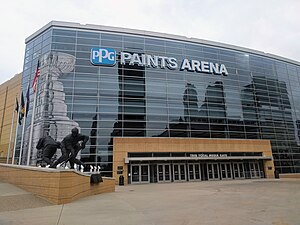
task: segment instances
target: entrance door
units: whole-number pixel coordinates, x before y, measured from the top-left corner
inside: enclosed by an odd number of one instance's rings
[[[170,182],[171,180],[171,168],[170,164],[158,164],[157,167],[157,174],[158,182]]]
[[[219,168],[218,163],[207,163],[207,174],[208,180],[218,180],[220,179],[219,174]]]
[[[185,164],[173,164],[173,178],[174,182],[185,181],[186,181],[186,168]]]
[[[250,174],[251,178],[261,178],[262,176],[262,172],[260,168],[259,162],[249,162]]]
[[[197,181],[201,180],[201,168],[199,163],[191,163],[193,164],[188,164],[188,172],[189,180],[192,181]]]
[[[141,183],[149,183],[150,179],[149,175],[150,173],[149,169],[149,165],[140,165],[141,174],[141,178],[140,179]]]
[[[242,162],[236,162],[238,163],[233,163],[233,167],[234,177],[236,179],[243,179],[245,178],[245,174],[244,165]]]
[[[149,183],[150,181],[150,176],[149,165],[147,164],[143,164],[139,165],[131,165],[131,183]]]
[[[221,171],[221,175],[222,179],[232,179],[232,175],[231,164],[229,163],[220,163]]]
[[[131,183],[139,183],[140,179],[140,172],[139,165],[131,165]]]

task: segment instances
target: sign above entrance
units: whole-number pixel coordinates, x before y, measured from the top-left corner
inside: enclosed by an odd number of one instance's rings
[[[212,63],[214,62],[201,61],[193,59],[191,60],[186,58],[182,60],[180,64],[178,62],[176,58],[172,57],[144,54],[138,53],[120,52],[120,63],[122,66],[126,64],[134,66],[133,65],[163,69],[167,68],[171,70],[175,70],[179,68],[180,71],[185,71],[203,73],[207,73],[227,76],[228,72],[226,67],[224,64]],[[114,49],[108,48],[91,48],[91,63],[94,65],[112,66],[115,65],[116,59],[116,53]]]
[[[190,157],[203,158],[208,158],[212,157],[211,158],[226,157],[229,155],[226,154],[190,154]]]

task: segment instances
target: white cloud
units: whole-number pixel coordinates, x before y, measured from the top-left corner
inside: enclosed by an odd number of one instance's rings
[[[300,0],[254,0],[250,1],[238,0],[229,0],[225,1],[215,0],[205,0],[201,1],[191,0],[164,1],[158,0],[147,1],[143,0],[112,1],[94,0],[85,1],[79,0],[29,0],[25,1],[18,0],[5,2],[1,4],[0,36],[0,58],[1,62],[0,73],[0,84],[22,70],[25,44],[24,39],[52,20],[57,20],[75,22],[86,24],[96,24],[148,30],[181,35],[231,44],[254,49],[278,55],[300,61],[300,49],[298,43],[300,39],[300,18],[298,10],[300,6]]]

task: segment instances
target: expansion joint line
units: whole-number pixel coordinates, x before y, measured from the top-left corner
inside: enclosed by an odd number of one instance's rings
[[[61,209],[57,223],[57,225],[59,225],[59,224],[61,217],[64,206],[64,204],[63,204]]]

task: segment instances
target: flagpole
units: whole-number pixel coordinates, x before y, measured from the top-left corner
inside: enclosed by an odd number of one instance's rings
[[[17,122],[17,124],[15,136],[15,140],[14,144],[15,142],[14,147],[13,156],[11,162],[11,164],[14,164],[15,160],[16,150],[17,142],[18,134],[19,126],[19,122]],[[19,111],[18,116],[20,113]]]
[[[38,88],[36,85],[36,90],[35,92],[33,106],[32,115],[31,124],[30,133],[28,149],[27,160],[27,166],[29,166],[31,153],[32,144],[33,132],[34,129],[33,128],[35,116],[36,103],[37,97]]]
[[[17,142],[17,136],[19,125],[18,121],[17,120],[17,124],[15,134],[14,146],[12,160],[12,164],[14,164],[15,154]],[[19,116],[20,111],[18,114]],[[18,120],[18,118],[16,119]]]
[[[12,139],[12,135],[14,124],[15,109],[16,110],[14,107],[13,111],[11,124],[10,135],[9,143],[8,148],[7,159],[6,163],[8,164],[10,155],[11,143]]]
[[[26,101],[25,108],[24,117],[22,118],[24,118],[22,130],[21,143],[20,150],[19,161],[19,165],[21,165],[21,161],[23,152],[23,148],[24,136],[25,129],[26,119],[26,113],[28,109],[27,110],[27,105],[28,105]],[[30,76],[28,79],[28,86],[30,83]],[[27,89],[28,91],[28,88]],[[28,99],[27,100],[28,102]]]
[[[22,128],[21,143],[20,149],[19,160],[18,164],[21,165],[21,161],[23,152],[23,148],[24,134],[25,129],[26,117],[24,116],[23,120],[24,119]],[[26,104],[25,106],[25,112],[26,110]]]
[[[38,89],[38,78],[40,75],[40,59],[38,59],[36,73],[35,71],[35,76],[33,80],[33,85],[32,85],[34,92],[34,99],[32,113],[31,123],[30,130],[29,142],[28,146],[27,159],[27,165],[28,167],[30,163],[31,151],[33,138],[34,124],[35,117],[36,105]]]
[[[20,106],[18,110],[17,124],[15,134],[14,146],[12,160],[12,164],[14,164],[15,154],[17,142],[17,136],[19,125],[19,121],[18,121],[20,114],[21,110]],[[22,89],[21,87],[20,98],[20,102],[21,104],[21,99]]]

